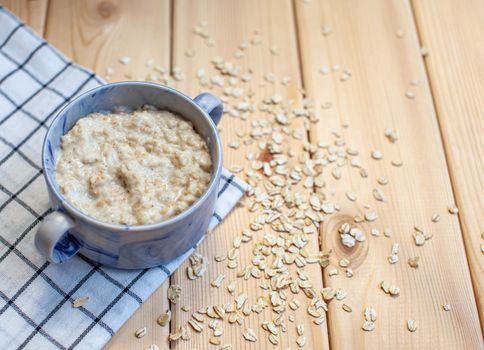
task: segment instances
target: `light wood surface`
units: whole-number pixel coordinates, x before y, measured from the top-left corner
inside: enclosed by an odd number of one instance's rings
[[[76,1],[50,0],[45,35],[47,40],[76,62],[92,69],[102,77],[106,79],[106,70],[112,67],[113,73],[110,81],[129,80],[144,80],[146,76],[152,69],[145,64],[152,59],[156,65],[169,66],[170,54],[170,0],[154,0],[132,1],[128,0],[110,1]],[[128,57],[132,60],[128,65],[124,65],[118,60],[123,57]]]
[[[349,294],[344,301],[331,301],[327,325],[314,326],[303,309],[295,313],[297,322],[306,324],[307,349],[395,348],[484,349],[475,295],[472,290],[471,277],[482,315],[482,288],[483,255],[480,251],[484,226],[484,193],[482,181],[484,146],[480,137],[484,132],[481,95],[483,47],[476,44],[483,31],[484,5],[476,0],[468,0],[464,6],[452,0],[414,1],[413,9],[407,1],[369,0],[365,2],[320,0],[214,1],[169,0],[159,1],[66,1],[60,0],[0,1],[68,56],[105,77],[108,66],[115,70],[109,80],[145,79],[152,70],[146,63],[151,59],[159,67],[182,69],[187,79],[172,84],[192,96],[202,91],[193,78],[198,68],[210,66],[210,60],[217,55],[252,69],[256,78],[249,84],[260,100],[277,92],[286,99],[302,100],[298,89],[303,87],[316,102],[320,123],[313,124],[308,136],[312,143],[335,141],[332,131],[340,132],[350,147],[356,149],[369,175],[363,179],[355,168],[344,167],[341,181],[326,175],[325,196],[341,205],[341,211],[325,222],[320,237],[322,249],[333,249],[333,266],[342,257],[350,258],[354,273],[352,278],[345,278],[343,268],[338,276],[330,277],[315,266],[306,270],[317,287],[327,286],[345,289]],[[226,262],[216,263],[212,257],[231,248],[233,238],[246,228],[253,215],[243,206],[236,209],[202,244],[198,251],[210,259],[210,266],[203,278],[193,281],[187,280],[185,264],[172,277],[170,281],[183,287],[180,304],[170,306],[166,298],[168,281],[151,296],[108,343],[106,349],[143,349],[154,343],[162,349],[170,345],[166,340],[170,329],[157,326],[156,318],[169,307],[173,313],[171,332],[187,320],[189,313],[179,310],[182,305],[190,306],[190,313],[199,307],[233,301],[224,289],[238,271],[226,269]],[[222,343],[232,343],[235,349],[297,348],[294,324],[290,324],[278,347],[272,346],[259,326],[272,315],[265,311],[261,315],[248,317],[244,323],[259,334],[259,342],[252,344],[242,340],[239,326],[226,325]],[[368,236],[366,242],[351,250],[342,246],[337,231],[339,225],[366,211],[366,203],[378,212],[378,221],[360,226],[367,231],[372,227],[380,229],[380,237]],[[236,131],[248,131],[247,125],[226,115],[220,126],[226,167],[236,164],[245,165],[245,147],[235,151],[226,145],[237,138]],[[192,333],[192,341],[172,343],[170,348],[201,349],[218,348],[208,344],[208,330],[201,334]],[[235,59],[233,53],[242,41],[250,41],[255,29],[261,33],[262,45],[248,48],[245,58]],[[375,331],[367,333],[361,330],[364,306],[373,306],[378,314]],[[201,21],[208,21],[207,31],[215,38],[215,47],[209,47],[191,31]],[[257,282],[237,280],[237,291],[245,291],[253,300],[262,293]],[[263,75],[270,71],[279,78],[290,75],[293,81],[286,87],[276,84],[259,85]],[[412,237],[414,225],[434,235],[423,247],[416,247]],[[384,294],[377,285],[382,279],[401,287],[400,295],[394,298]],[[400,244],[399,263],[391,265],[387,260],[393,242]],[[388,127],[398,130],[399,141],[390,144],[383,134]],[[375,202],[371,191],[376,187],[383,189],[388,203]],[[251,245],[243,245],[239,267],[249,262]],[[221,289],[211,288],[210,283],[220,273],[227,274]],[[419,36],[430,52],[424,64],[419,49]],[[447,206],[456,200],[460,210],[459,217],[447,213]],[[322,75],[319,68],[340,64],[340,71]],[[416,319],[419,329],[411,334],[406,327],[406,319]],[[148,326],[148,335],[141,340],[134,337],[135,329]],[[419,269],[408,267],[407,258],[420,256]],[[373,149],[382,150],[383,158],[380,162],[370,158]],[[348,189],[357,194],[358,200],[352,203],[343,195]],[[352,70],[351,78],[343,82],[340,77],[346,67]],[[376,178],[383,175],[389,178],[388,186],[377,185]],[[122,55],[131,57],[131,63],[125,66],[117,61]],[[281,49],[279,55],[270,54],[269,47],[275,44]],[[302,154],[301,144],[291,141],[290,147]],[[442,215],[439,223],[433,223],[430,218],[435,213]],[[340,308],[343,302],[354,310],[348,314]],[[391,160],[403,160],[403,167],[391,166]],[[385,227],[393,230],[390,238],[383,237]],[[407,91],[415,92],[415,100],[404,97]],[[316,250],[319,241],[312,239],[310,248]],[[187,48],[195,51],[195,57],[186,56]],[[444,302],[452,306],[450,311],[442,311]],[[318,108],[329,100],[332,108]],[[332,30],[322,35],[322,25]],[[418,87],[409,83],[419,79]],[[291,128],[301,128],[298,121]]]
[[[362,178],[354,168],[344,173],[342,179],[328,184],[334,188],[343,211],[323,226],[324,243],[339,255],[355,261],[353,278],[324,276],[325,284],[345,288],[348,292],[348,303],[356,310],[350,314],[342,312],[338,304],[331,304],[329,330],[333,347],[338,349],[361,348],[479,348],[483,344],[457,216],[450,215],[445,208],[454,201],[435,113],[409,4],[404,1],[373,0],[364,2],[324,0],[307,4],[297,1],[297,11],[304,83],[309,95],[314,97],[318,104],[333,100],[334,107],[321,113],[323,121],[311,130],[310,139],[330,141],[331,131],[341,131],[348,145],[360,151],[360,157],[369,174],[368,178]],[[391,237],[371,237],[368,247],[347,251],[335,233],[336,224],[365,211],[363,205],[368,202],[379,213],[379,219],[364,228],[369,232],[369,227],[390,228],[393,232]],[[364,306],[373,306],[377,311],[376,331],[365,334],[361,331]],[[340,81],[341,72],[324,76],[316,71],[324,64],[331,66],[338,64],[355,72],[348,81]],[[411,236],[414,225],[434,235],[423,247],[416,247]],[[401,294],[395,298],[385,295],[378,286],[381,279],[400,286]],[[399,262],[393,265],[387,261],[393,241],[400,244]],[[384,130],[390,127],[398,130],[399,138],[394,145],[385,139]],[[387,203],[377,202],[370,191],[376,187],[381,188],[389,199]],[[407,319],[415,319],[420,327],[414,335],[405,328]],[[417,271],[408,267],[407,258],[420,255],[420,266]],[[345,198],[345,190],[354,191],[359,198],[354,203]],[[379,149],[383,154],[383,160],[372,160],[370,155],[373,149]],[[332,34],[324,36],[319,33],[322,23],[332,27]],[[375,180],[382,175],[389,177],[389,185],[379,186]],[[397,159],[403,160],[403,167],[393,167],[390,162]],[[441,309],[443,303],[449,303],[453,310],[447,313]],[[434,224],[430,219],[435,212],[443,218]],[[409,90],[415,92],[416,98],[411,100],[404,95]],[[413,87],[409,82],[414,79],[420,80],[420,85]],[[343,123],[349,123],[347,130],[340,127]],[[405,34],[400,38],[396,33],[401,30]],[[448,264],[442,264],[442,255],[447,260]]]
[[[426,63],[445,148],[455,195],[460,212],[460,221],[465,242],[468,261],[472,276],[482,324],[484,323],[484,261],[481,247],[484,243],[484,159],[484,93],[484,46],[478,43],[483,41],[479,39],[484,31],[484,2],[476,0],[462,2],[446,1],[413,1],[417,23],[422,43],[430,52],[426,59]]]
[[[3,5],[17,16],[23,21],[36,31],[39,35],[43,36],[45,28],[45,23],[47,16],[47,10],[48,0],[0,0],[0,5]]]
[[[296,37],[293,27],[293,15],[291,2],[278,0],[262,1],[255,0],[243,1],[208,0],[204,1],[183,0],[174,2],[173,65],[180,68],[185,72],[187,79],[176,86],[193,97],[201,91],[195,78],[198,68],[204,67],[209,75],[215,74],[210,62],[216,55],[241,66],[243,72],[251,68],[254,77],[247,88],[256,92],[254,103],[258,103],[277,93],[285,98],[301,102],[299,91],[300,81]],[[246,281],[236,277],[237,272],[251,265],[253,242],[242,246],[238,269],[231,270],[226,267],[227,262],[217,263],[213,259],[215,255],[228,251],[232,246],[233,239],[254,220],[255,214],[250,214],[246,208],[236,208],[215,231],[210,234],[198,251],[210,259],[210,268],[203,278],[193,281],[186,277],[186,264],[176,271],[172,278],[172,283],[180,285],[183,291],[180,305],[173,309],[173,325],[185,324],[190,315],[180,310],[180,306],[186,304],[194,311],[200,307],[234,300],[225,289],[231,281],[237,281],[237,294],[243,292],[248,295],[248,302],[254,303],[260,295],[268,294],[259,287],[260,280],[253,279]],[[247,317],[242,327],[226,324],[222,344],[232,343],[234,349],[265,349],[274,347],[268,340],[268,333],[260,328],[263,321],[271,321],[277,316],[268,309],[260,314]],[[229,142],[240,139],[236,134],[239,130],[249,134],[250,129],[247,122],[225,115],[220,125],[222,141],[224,146],[224,164],[228,168],[235,164],[244,166],[245,171],[250,169],[250,162],[245,159],[246,152],[258,152],[257,144],[235,150],[228,147]],[[293,323],[286,321],[289,330],[280,336],[281,348],[296,347],[296,324],[304,324],[308,349],[328,349],[326,323],[317,327],[307,315],[306,306],[293,313],[297,321]],[[174,349],[209,348],[208,340],[211,334],[208,329],[200,334],[194,334],[190,342],[179,341],[173,344]],[[208,47],[201,38],[192,33],[194,27],[203,21],[208,21],[207,31],[215,40],[215,47]],[[318,291],[322,288],[322,275],[320,265],[314,264],[304,269]],[[258,334],[259,342],[250,343],[242,338],[242,331],[248,326]],[[210,286],[211,281],[221,272],[226,275],[223,286],[217,289]],[[286,146],[293,149],[298,157],[303,151],[301,141],[290,140]],[[232,55],[242,42],[248,43],[244,58],[237,59]],[[260,86],[268,72],[272,72],[276,78],[277,83]],[[308,248],[311,252],[318,252],[318,237],[314,234]],[[258,46],[250,44],[255,31],[259,31],[262,41]],[[286,87],[279,83],[283,76],[290,76],[293,82]],[[282,50],[276,57],[270,53],[271,45],[277,45]],[[257,120],[267,118],[261,113],[254,112],[249,120]],[[302,120],[297,120],[290,126],[299,130],[302,126]],[[185,50],[195,50],[195,57],[186,57]],[[253,241],[261,241],[262,233],[255,232]],[[304,295],[298,295],[303,306],[307,304]],[[221,89],[213,92],[219,95],[223,94]],[[288,27],[292,30],[282,30]]]

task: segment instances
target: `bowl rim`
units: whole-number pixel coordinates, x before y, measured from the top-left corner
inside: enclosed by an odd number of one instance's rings
[[[156,230],[175,225],[184,220],[202,207],[212,192],[217,190],[222,171],[222,163],[223,165],[221,139],[215,124],[206,111],[191,98],[187,95],[177,90],[167,86],[148,82],[138,81],[124,81],[105,84],[86,91],[69,102],[58,112],[52,121],[45,135],[42,148],[42,166],[45,179],[49,188],[67,210],[69,215],[73,216],[75,219],[79,218],[84,221],[95,227],[111,231],[122,232],[140,232]],[[53,127],[59,122],[61,116],[67,110],[93,93],[106,88],[116,88],[122,86],[146,86],[160,90],[163,90],[174,94],[193,106],[199,111],[210,127],[213,133],[216,146],[215,150],[218,154],[217,161],[211,179],[207,188],[203,194],[191,205],[187,209],[176,215],[160,222],[150,224],[138,225],[115,224],[99,220],[83,212],[71,204],[58,190],[56,180],[51,177],[46,170],[47,168],[47,142],[51,139]]]

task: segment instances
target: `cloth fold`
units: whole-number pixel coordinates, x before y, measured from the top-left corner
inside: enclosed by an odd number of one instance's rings
[[[165,266],[139,271],[127,271],[112,269],[95,263],[82,256],[77,256],[60,265],[49,263],[36,251],[33,240],[38,224],[51,211],[41,168],[41,151],[43,139],[50,122],[60,108],[79,94],[100,85],[104,82],[92,72],[73,63],[33,32],[5,9],[0,6],[0,349],[100,349],[153,291],[157,289],[194,250],[189,251]],[[215,212],[210,225],[211,230],[230,212],[249,186],[224,169]],[[89,296],[91,300],[77,308],[72,308],[72,302],[82,296]]]

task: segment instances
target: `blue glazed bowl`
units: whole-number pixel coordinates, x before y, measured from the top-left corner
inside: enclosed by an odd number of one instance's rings
[[[51,203],[54,211],[43,220],[36,234],[35,243],[39,251],[49,260],[56,263],[63,262],[79,252],[94,261],[114,267],[128,269],[135,269],[152,267],[167,263],[196,245],[206,232],[213,213],[222,169],[222,152],[221,143],[216,127],[222,115],[222,104],[218,98],[208,93],[203,93],[193,99],[173,89],[155,84],[142,82],[121,82],[104,85],[86,92],[65,106],[54,119],[45,137],[42,155],[44,174]],[[62,136],[71,129],[78,120],[93,112],[108,112],[120,106],[136,109],[148,104],[162,110],[169,110],[192,122],[196,130],[207,142],[213,163],[212,178],[207,190],[190,208],[176,216],[156,224],[133,226],[113,224],[100,221],[85,214],[70,204],[60,192],[55,179],[56,153],[60,146]]]

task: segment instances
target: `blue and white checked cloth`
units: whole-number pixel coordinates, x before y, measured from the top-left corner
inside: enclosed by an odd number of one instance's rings
[[[101,266],[81,256],[76,257],[61,265],[51,264],[41,257],[34,247],[33,238],[39,222],[50,212],[47,194],[41,168],[41,146],[45,132],[52,118],[63,105],[77,95],[103,83],[94,73],[72,63],[7,11],[0,7],[0,349],[100,349],[152,292],[158,288],[169,276],[193,251],[187,253],[166,266],[140,271],[122,271]],[[215,214],[211,223],[211,228],[215,227],[234,206],[249,186],[224,170]],[[85,294],[93,298],[77,310],[71,306],[72,301]]]

